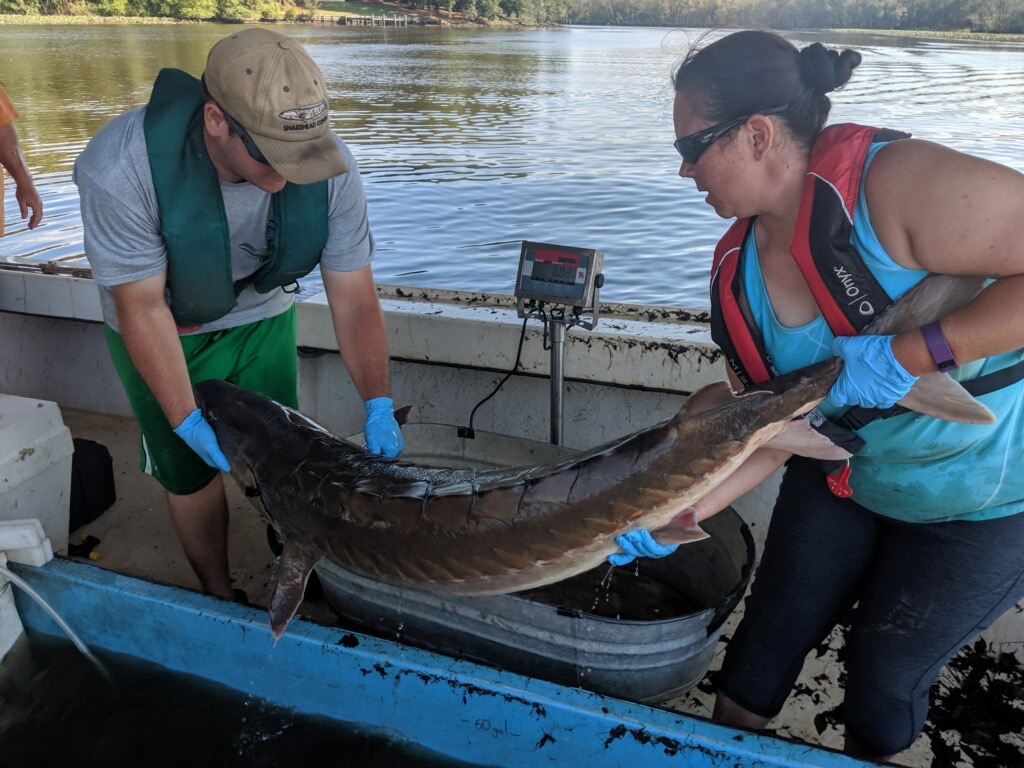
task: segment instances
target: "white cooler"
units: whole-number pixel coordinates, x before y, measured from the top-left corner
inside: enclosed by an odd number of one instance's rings
[[[68,538],[71,473],[73,446],[70,430],[64,425],[57,403],[7,395],[0,395],[0,521],[38,518],[54,552],[67,552]]]

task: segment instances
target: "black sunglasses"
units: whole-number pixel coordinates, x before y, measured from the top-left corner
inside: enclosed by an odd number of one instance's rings
[[[270,166],[270,163],[249,135],[236,120],[235,120],[221,107],[222,114],[230,127],[241,139],[249,155],[258,162],[265,165]]]
[[[751,117],[756,114],[770,115],[784,111],[786,107],[773,108],[775,109],[764,110],[735,118],[701,130],[686,136],[676,139],[673,145],[685,162],[694,166],[706,149],[717,140],[734,128],[745,123]]]

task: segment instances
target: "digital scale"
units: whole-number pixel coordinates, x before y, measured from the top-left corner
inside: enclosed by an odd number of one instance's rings
[[[566,330],[574,325],[591,331],[598,322],[600,288],[603,284],[602,266],[604,254],[595,250],[523,240],[514,294],[517,298],[517,311],[520,318],[536,315],[544,322],[551,341],[551,364],[550,368],[551,402],[550,420],[552,444],[562,445],[564,359],[564,342]],[[582,313],[589,313],[589,318],[584,318]]]
[[[571,308],[572,320],[567,322],[568,326],[579,325],[589,330],[597,324],[599,290],[603,282],[603,276],[600,272],[604,254],[596,250],[543,243],[524,241],[522,245],[515,290],[519,317],[526,317],[530,312],[549,304]],[[585,322],[581,316],[583,312],[591,312],[591,319]]]

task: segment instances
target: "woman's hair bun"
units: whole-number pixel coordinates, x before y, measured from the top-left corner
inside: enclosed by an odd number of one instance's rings
[[[845,86],[851,76],[853,69],[861,63],[861,55],[855,51],[847,49],[841,53],[827,48],[818,42],[799,50],[799,62],[802,79],[813,92],[824,94]]]

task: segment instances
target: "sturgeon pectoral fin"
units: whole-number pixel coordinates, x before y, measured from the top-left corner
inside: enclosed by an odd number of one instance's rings
[[[407,423],[414,409],[413,405],[408,405],[403,407],[399,408],[394,411],[394,417],[397,423],[400,427]]]
[[[289,540],[285,543],[276,568],[275,581],[268,610],[273,637],[276,641],[282,636],[302,601],[305,587],[312,569],[322,558],[324,554],[320,549],[310,545]]]
[[[725,381],[718,381],[707,385],[693,392],[686,400],[680,412],[690,416],[710,411],[736,401],[739,396],[735,393],[729,383]]]
[[[685,544],[709,538],[709,534],[700,527],[695,511],[691,508],[687,508],[675,517],[667,524],[654,532],[654,536],[659,543],[664,545]]]
[[[797,418],[789,421],[781,432],[766,442],[765,447],[783,451],[801,456],[810,458],[834,460],[844,460],[850,458],[852,454],[813,428],[807,418]]]

